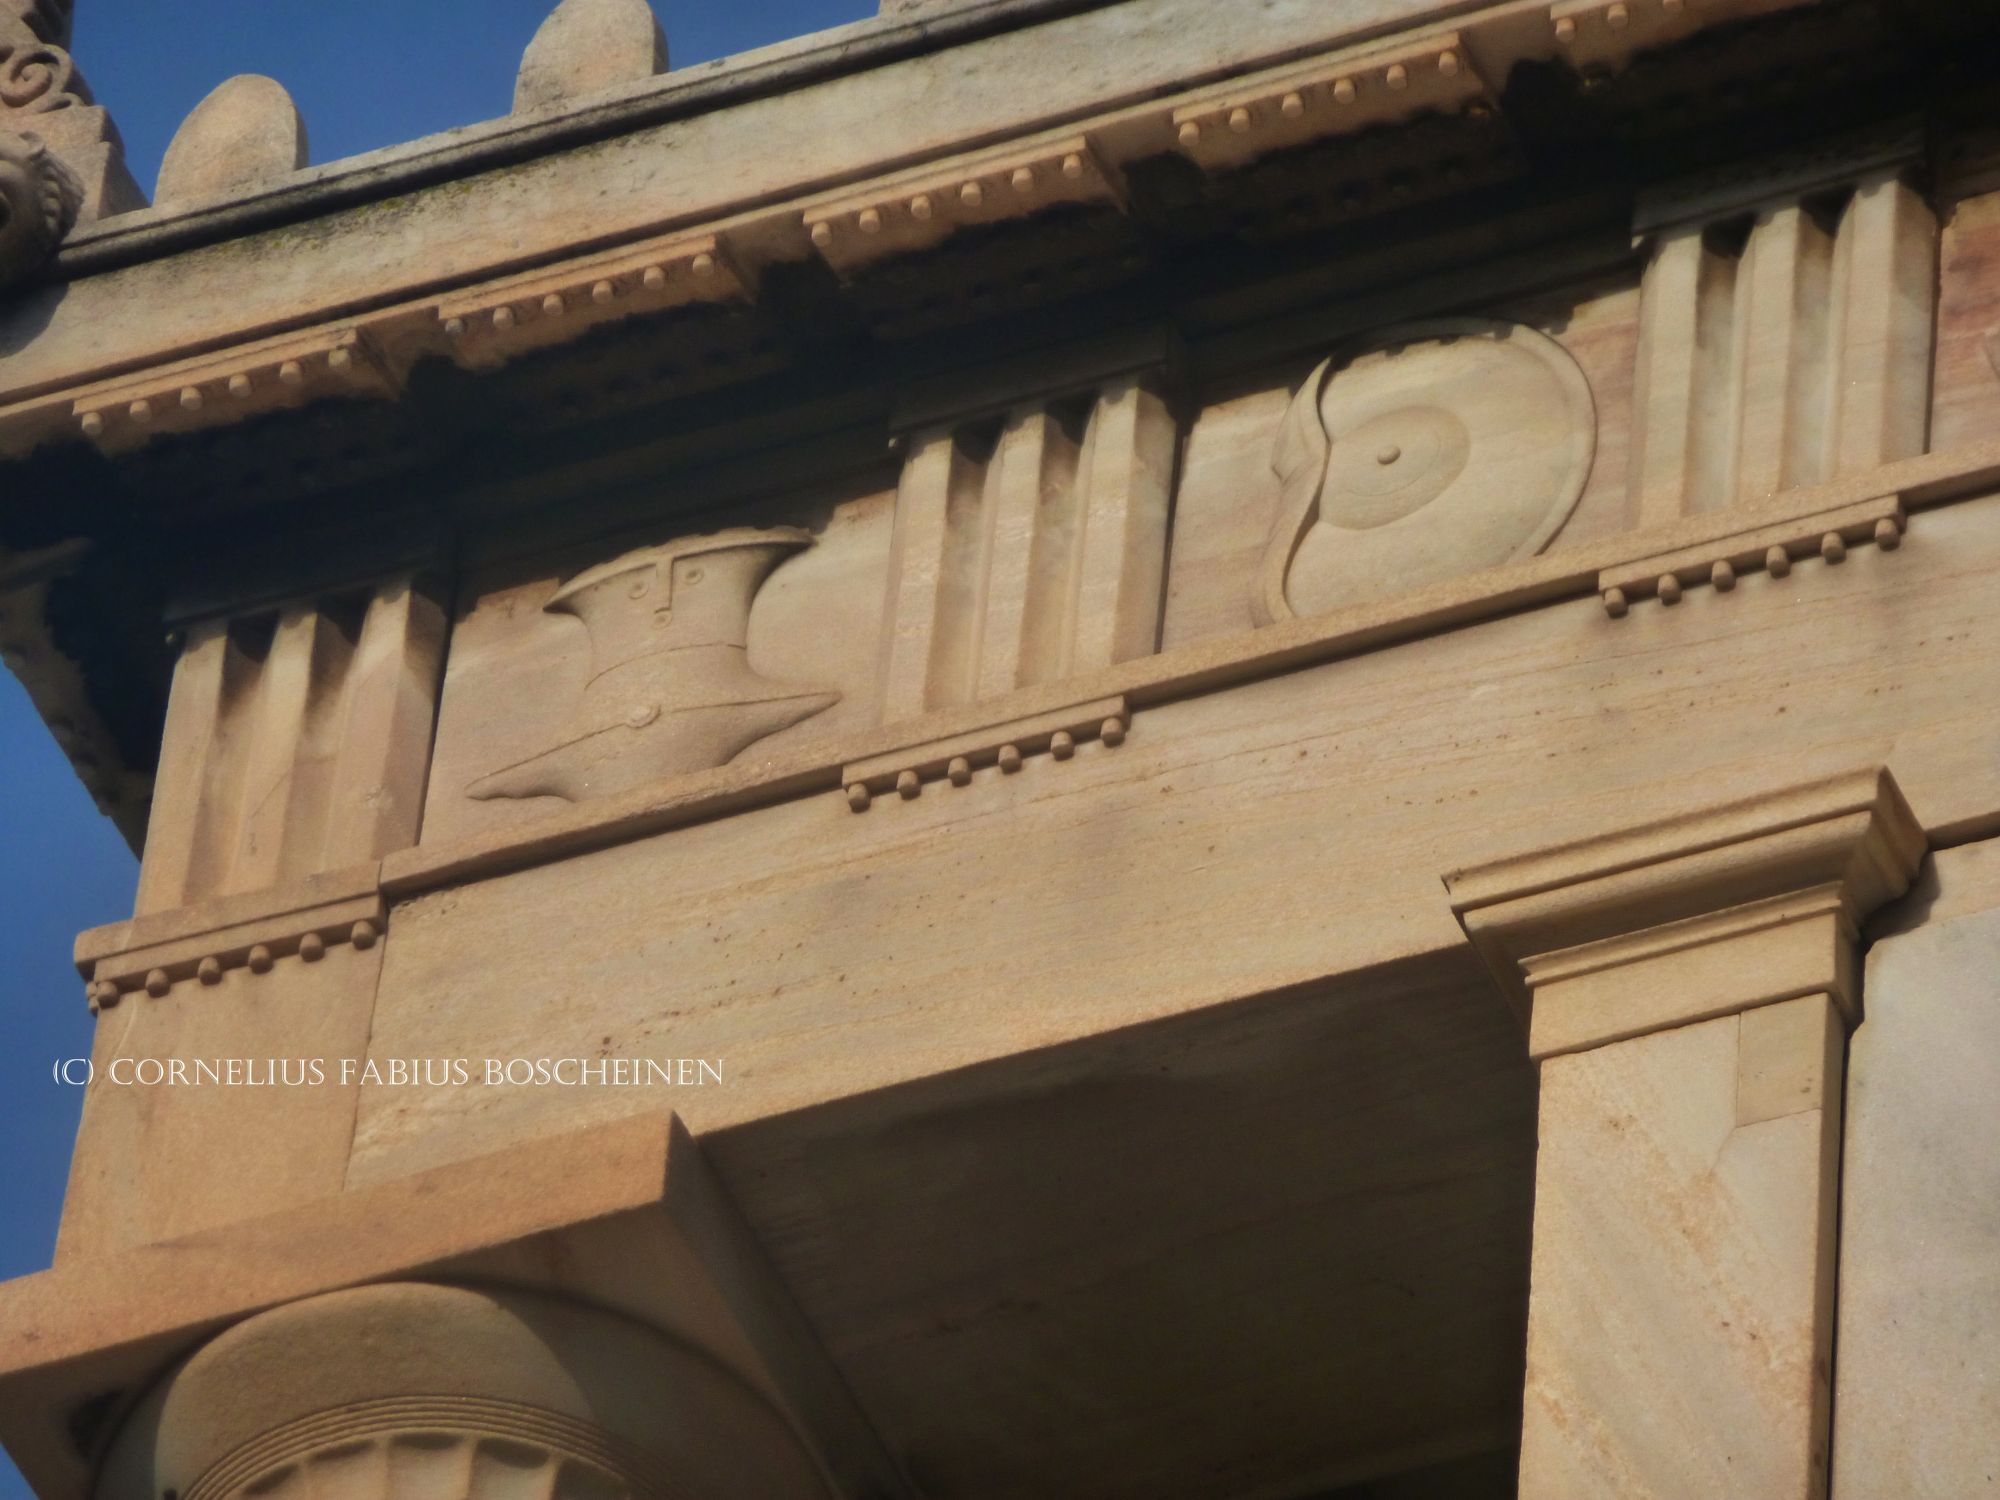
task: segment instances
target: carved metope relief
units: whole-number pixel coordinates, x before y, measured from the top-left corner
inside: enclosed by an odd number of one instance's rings
[[[897,500],[881,677],[884,723],[997,697],[1020,687],[1061,680],[1157,650],[1170,499],[1178,436],[1175,420],[1158,390],[1143,377],[1123,377],[1084,397],[1018,407],[993,432],[975,423],[936,428],[913,439]]]
[[[1799,196],[1729,219],[1676,226],[1657,235],[1644,276],[1630,486],[1637,525],[1758,499],[1924,452],[1927,438],[1938,247],[1937,220],[1918,192],[1886,171],[1840,192]]]
[[[578,704],[555,744],[473,781],[467,793],[476,799],[552,796],[573,800],[605,795],[658,778],[721,766],[756,741],[800,722],[837,702],[839,692],[764,678],[748,664],[747,639],[751,607],[759,587],[784,558],[814,543],[810,531],[784,528],[730,530],[636,550],[571,578],[543,608],[581,621],[590,638],[590,665]]]
[[[1562,527],[1582,493],[1595,454],[1596,412],[1587,381],[1567,350],[1526,326],[1479,319],[1450,319],[1393,329],[1350,358],[1329,358],[1312,372],[1283,418],[1272,463],[1281,483],[1281,509],[1260,569],[1251,607],[1259,625],[1314,614],[1539,553]]]
[[[445,637],[444,611],[408,578],[191,628],[175,673],[137,902],[140,915],[212,896],[256,890],[361,863],[416,841]]]

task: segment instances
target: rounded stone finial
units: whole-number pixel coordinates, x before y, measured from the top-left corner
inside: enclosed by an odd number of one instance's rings
[[[41,268],[54,254],[75,222],[83,194],[80,183],[64,164],[35,135],[0,131],[0,289]]]
[[[563,0],[536,33],[525,52],[517,80],[513,112],[519,114],[560,107],[588,95],[665,71],[669,61],[665,35],[647,0]]]
[[[257,75],[242,75],[229,79],[208,95],[181,124],[168,148],[159,174],[156,205],[233,198],[275,185],[307,165],[310,151],[305,126],[289,93],[276,80]]]

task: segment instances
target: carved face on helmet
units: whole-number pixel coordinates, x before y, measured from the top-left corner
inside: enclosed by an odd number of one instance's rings
[[[0,131],[0,288],[40,268],[53,254],[75,221],[79,193],[74,179],[36,137]]]

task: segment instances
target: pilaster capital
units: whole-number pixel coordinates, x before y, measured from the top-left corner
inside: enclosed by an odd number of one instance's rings
[[[1924,833],[1886,768],[1870,768],[1467,868],[1445,876],[1455,914],[1527,1026],[1531,1054],[1538,1059],[1815,993],[1829,994],[1852,1025],[1859,1018],[1858,929],[1869,912],[1905,891],[1926,849]]]

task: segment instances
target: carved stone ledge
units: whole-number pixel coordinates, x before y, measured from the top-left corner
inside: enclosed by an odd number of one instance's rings
[[[1271,152],[1429,111],[1456,112],[1476,104],[1489,109],[1496,106],[1492,91],[1467,56],[1458,33],[1442,33],[1356,58],[1317,60],[1304,68],[1270,73],[1174,108],[1170,119],[1178,148],[1210,172],[1234,169]]]
[[[1817,0],[1562,0],[1550,7],[1550,27],[1564,58],[1579,68],[1611,68],[1623,65],[1640,52],[1678,42],[1706,27],[1794,8]]]
[[[1599,590],[1607,613],[1614,618],[1625,618],[1633,601],[1651,596],[1667,607],[1679,602],[1686,588],[1707,585],[1725,593],[1733,589],[1739,576],[1761,569],[1774,578],[1787,577],[1796,561],[1815,558],[1831,566],[1845,561],[1849,547],[1871,543],[1886,551],[1896,550],[1908,525],[1900,497],[1889,495],[1730,531],[1703,542],[1642,557],[1600,573]]]
[[[890,257],[936,247],[961,229],[1026,217],[1065,204],[1090,203],[1123,204],[1122,188],[1085,136],[1067,135],[1015,145],[881,181],[865,190],[808,206],[803,216],[809,240],[823,259],[843,276]]]
[[[672,237],[564,263],[560,266],[496,282],[441,300],[435,317],[459,363],[472,368],[490,368],[526,352],[568,340],[588,330],[630,316],[696,303],[754,300],[756,280],[714,235]]]
[[[297,406],[328,397],[388,397],[399,393],[402,384],[369,336],[352,326],[308,331],[94,385],[70,399],[71,414],[79,430],[105,451],[115,453],[136,448],[157,435],[183,432]]]
[[[1906,889],[1926,849],[1925,835],[1887,770],[1853,772],[1667,821],[1462,870],[1445,877],[1454,912],[1528,1027],[1530,1053],[1538,1059],[1809,995],[1828,994],[1853,1022],[1860,1015],[1854,951],[1862,918]]]
[[[330,947],[347,942],[362,950],[373,948],[387,933],[387,908],[379,890],[378,867],[373,863],[280,888],[214,899],[84,932],[76,941],[75,962],[86,981],[93,1014],[114,1007],[134,992],[164,999],[176,985],[193,981],[204,986],[219,983],[224,972],[239,967],[259,975],[271,972],[280,959],[317,962]]]
[[[1018,773],[1027,757],[1046,754],[1061,762],[1073,757],[1079,744],[1094,739],[1111,749],[1125,742],[1131,716],[1123,697],[1112,696],[1038,713],[916,744],[850,764],[842,771],[842,784],[851,810],[868,811],[872,797],[894,791],[906,801],[920,795],[924,783],[943,781],[954,787],[969,787],[977,772],[994,767],[1000,775]]]

